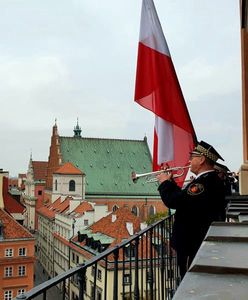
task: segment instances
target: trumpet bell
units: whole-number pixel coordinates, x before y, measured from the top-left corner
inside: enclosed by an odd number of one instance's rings
[[[137,174],[133,171],[131,174],[131,176],[133,183],[137,183],[138,179]]]

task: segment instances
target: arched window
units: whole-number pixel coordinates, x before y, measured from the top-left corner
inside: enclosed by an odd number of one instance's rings
[[[150,206],[149,209],[149,216],[151,216],[155,215],[155,207],[154,206]]]
[[[70,180],[69,183],[69,191],[75,191],[75,181],[74,180]]]
[[[132,213],[136,216],[140,215],[139,214],[139,211],[137,206],[133,206],[131,210]]]
[[[57,191],[57,187],[58,183],[56,178],[55,183],[55,191]]]
[[[112,209],[113,213],[114,212],[117,210],[118,210],[119,207],[116,205],[114,205]]]

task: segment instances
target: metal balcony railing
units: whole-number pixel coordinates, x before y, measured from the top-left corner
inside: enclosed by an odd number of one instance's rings
[[[95,255],[91,252],[92,257],[83,264],[75,267],[35,287],[31,290],[24,294],[17,296],[16,299],[38,299],[49,300],[49,291],[56,286],[60,288],[60,299],[73,299],[71,300],[84,299],[121,299],[126,300],[131,299],[168,300],[172,298],[179,283],[179,278],[176,258],[170,246],[170,240],[172,227],[174,216],[170,215],[148,227],[126,240],[115,246]]]

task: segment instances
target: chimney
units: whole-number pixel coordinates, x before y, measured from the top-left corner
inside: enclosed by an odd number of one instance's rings
[[[126,222],[126,228],[129,233],[130,237],[131,236],[134,234],[133,223],[131,222]]]
[[[112,214],[112,223],[116,221],[117,217],[116,214]]]

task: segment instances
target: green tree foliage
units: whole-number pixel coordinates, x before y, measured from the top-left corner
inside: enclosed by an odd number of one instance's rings
[[[160,219],[164,218],[168,216],[168,210],[165,210],[167,211],[157,213],[153,215],[148,217],[146,221],[147,225],[150,225],[156,222],[157,221],[162,220]]]

